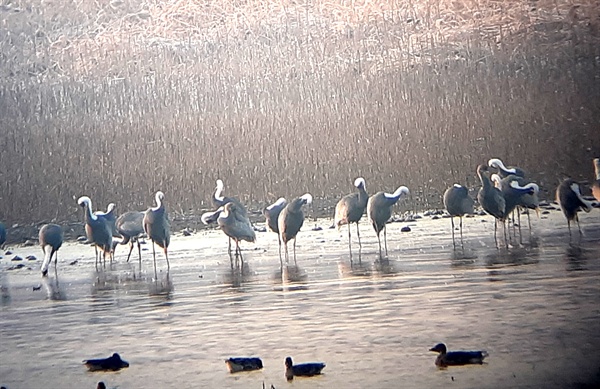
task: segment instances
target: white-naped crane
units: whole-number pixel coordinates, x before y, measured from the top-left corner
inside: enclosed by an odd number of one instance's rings
[[[453,246],[456,247],[454,229],[455,231],[454,217],[459,217],[460,223],[460,231],[461,247],[463,244],[463,216],[467,214],[474,214],[474,200],[469,196],[469,192],[467,188],[458,184],[454,184],[445,191],[443,197],[443,202],[445,207],[451,218],[452,234]]]
[[[113,258],[113,233],[110,218],[106,218],[104,213],[100,212],[99,214],[93,212],[92,203],[91,199],[87,196],[81,196],[77,202],[79,205],[85,209],[85,228],[87,240],[93,244],[95,248],[96,266],[97,266],[99,259],[98,248],[102,253],[102,257],[105,265],[106,255],[110,256],[111,263]]]
[[[44,255],[44,260],[41,269],[43,277],[47,276],[49,266],[52,260],[54,256],[55,270],[55,274],[57,271],[57,263],[58,257],[57,253],[63,242],[63,231],[62,227],[56,224],[44,224],[39,232],[39,243],[42,248]]]
[[[352,261],[351,235],[351,231],[350,227],[352,223],[356,224],[357,235],[359,246],[359,262],[362,247],[359,228],[359,222],[365,212],[369,197],[366,188],[366,181],[361,177],[354,180],[354,185],[359,191],[343,196],[338,202],[335,208],[334,225],[340,230],[343,224],[348,224],[348,242],[350,257]]]
[[[170,225],[166,208],[163,201],[164,199],[164,193],[158,190],[155,194],[156,207],[152,207],[145,211],[143,221],[143,225],[144,231],[152,242],[155,278],[157,278],[155,244],[162,248],[164,252],[167,264],[167,275],[170,270],[170,265],[168,257],[168,248],[170,241]]]
[[[268,228],[272,231],[276,233],[278,237],[279,251],[279,255],[280,263],[283,263],[282,259],[281,248],[281,239],[279,231],[278,220],[279,215],[284,208],[287,204],[287,200],[281,196],[277,201],[272,204],[268,206],[263,210],[263,214],[265,217]]]
[[[378,239],[379,249],[379,255],[381,259],[382,257],[381,243],[380,234],[382,230],[384,233],[384,239],[385,253],[387,257],[387,241],[385,225],[390,218],[392,213],[392,208],[402,196],[406,196],[410,194],[409,189],[405,186],[399,186],[393,194],[380,191],[370,197],[367,204],[367,212],[368,218],[376,233]]]
[[[307,193],[294,199],[286,205],[279,215],[278,220],[278,227],[281,240],[284,244],[286,263],[289,263],[288,244],[289,241],[294,240],[293,249],[294,259],[294,263],[297,264],[296,259],[296,237],[302,226],[304,221],[304,214],[302,208],[303,205],[311,204],[313,199],[312,194]]]
[[[563,180],[556,190],[556,200],[559,204],[563,213],[566,217],[568,224],[569,234],[571,237],[571,229],[570,225],[571,221],[576,220],[580,236],[582,233],[578,216],[578,212],[582,210],[589,213],[593,207],[593,202],[584,199],[581,193],[580,184],[571,178],[568,178]]]
[[[223,232],[231,239],[235,241],[236,247],[235,252],[236,262],[238,257],[243,261],[243,259],[239,245],[240,241],[256,242],[256,235],[253,228],[244,212],[241,211],[236,202],[229,202],[212,212],[207,212],[202,215],[201,219],[204,224],[209,224],[217,222]],[[233,269],[233,259],[231,259],[231,266]]]
[[[142,257],[141,254],[140,238],[144,235],[144,212],[130,211],[119,216],[116,221],[116,227],[117,233],[123,238],[117,243],[124,245],[129,244],[129,252],[127,258],[128,263],[135,244],[137,244],[139,259],[140,270]]]
[[[524,170],[518,167],[513,166],[507,167],[504,164],[499,158],[493,158],[488,161],[488,166],[497,169],[498,173],[502,179],[510,175],[515,175],[519,177],[525,178],[526,174]]]

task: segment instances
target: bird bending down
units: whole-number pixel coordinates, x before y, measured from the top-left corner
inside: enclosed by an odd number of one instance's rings
[[[595,172],[595,179],[593,182],[592,187],[592,191],[593,195],[597,201],[600,201],[600,158],[596,158],[593,160]]]
[[[313,199],[309,192],[289,202],[278,216],[278,227],[281,239],[284,244],[286,263],[290,262],[289,261],[288,249],[287,245],[290,240],[294,240],[293,250],[294,254],[294,261],[296,265],[296,237],[304,222],[304,214],[301,207],[306,204],[311,204]]]
[[[270,205],[263,210],[263,214],[265,217],[269,229],[277,234],[278,238],[279,250],[279,255],[280,263],[282,263],[281,246],[281,238],[279,233],[278,220],[279,215],[284,208],[288,204],[285,198],[281,197],[274,203]]]
[[[99,259],[98,250],[99,248],[103,254],[104,265],[107,254],[109,255],[112,263],[113,256],[112,227],[109,216],[108,220],[105,213],[94,213],[93,211],[91,199],[87,196],[83,196],[78,199],[77,203],[85,209],[85,228],[87,240],[93,243],[95,247],[96,259],[96,267]]]
[[[455,241],[454,230],[455,228],[453,218],[458,216],[460,220],[460,230],[461,246],[463,243],[463,216],[466,214],[472,214],[474,211],[474,200],[469,196],[468,189],[458,184],[455,184],[446,190],[443,196],[443,202],[445,207],[451,218],[452,232],[453,246],[455,247]]]
[[[439,353],[436,359],[435,363],[437,367],[457,366],[469,364],[483,364],[483,360],[489,355],[486,351],[452,351],[448,352],[445,344],[439,343],[429,350],[430,351]]]
[[[170,266],[168,258],[168,248],[170,241],[170,226],[166,209],[163,202],[164,197],[164,193],[158,190],[155,195],[155,201],[157,205],[146,210],[144,214],[143,223],[144,232],[148,235],[152,242],[155,277],[157,279],[155,244],[159,245],[159,247],[163,248],[167,264],[167,274],[170,270]]]
[[[498,248],[497,235],[497,225],[498,221],[502,221],[503,227],[505,226],[504,221],[506,214],[505,212],[506,208],[506,202],[502,193],[499,189],[493,186],[490,179],[488,169],[485,165],[479,165],[477,168],[477,174],[482,184],[477,196],[478,201],[486,213],[487,213],[495,217],[494,232],[494,237],[496,245]],[[507,244],[506,237],[506,231],[504,230],[505,243]]]
[[[298,364],[294,365],[291,357],[287,357],[285,360],[285,365],[286,369],[285,376],[288,381],[292,380],[296,376],[313,376],[321,374],[321,372],[326,365],[323,363],[318,362]]]
[[[348,224],[348,242],[350,255],[350,259],[352,260],[351,237],[350,225],[356,222],[356,227],[359,246],[359,261],[360,259],[360,251],[362,247],[360,239],[359,222],[365,212],[369,196],[366,190],[366,183],[364,178],[359,177],[354,181],[354,185],[359,191],[344,196],[338,202],[335,208],[334,225],[340,230],[343,224]]]
[[[55,274],[57,267],[57,252],[62,245],[63,241],[63,231],[60,225],[53,224],[46,224],[39,230],[39,242],[44,254],[44,259],[41,270],[43,277],[47,276],[49,266],[54,255],[55,263]]]
[[[141,255],[140,238],[144,233],[144,226],[143,222],[144,218],[144,212],[130,211],[119,216],[116,221],[116,229],[123,239],[118,243],[122,245],[129,244],[130,249],[127,258],[128,263],[134,247],[134,243],[137,243],[139,258],[139,264],[141,270]]]
[[[374,229],[377,235],[379,247],[379,251],[380,259],[382,256],[380,234],[383,229],[384,235],[385,252],[387,257],[387,240],[385,228],[386,222],[390,219],[393,205],[399,200],[401,196],[410,194],[409,189],[405,186],[399,186],[393,194],[386,193],[381,191],[370,197],[367,204],[367,212],[368,218]]]
[[[237,203],[233,202],[229,202],[215,211],[204,213],[201,218],[204,224],[209,224],[216,221],[222,230],[229,238],[234,240],[236,245],[235,255],[237,260],[238,256],[243,260],[239,243],[241,241],[255,242],[256,236],[248,218],[246,217],[244,212],[240,209]],[[233,259],[230,263],[233,269]]]
[[[506,167],[500,159],[496,158],[493,158],[488,161],[488,166],[497,169],[499,174],[501,178],[505,178],[509,175],[515,175],[519,177],[525,178],[525,171],[520,168],[511,166],[512,167]]]
[[[569,178],[567,178],[559,185],[556,191],[556,199],[560,206],[563,213],[567,219],[568,224],[569,234],[571,237],[571,231],[570,224],[572,220],[576,220],[580,236],[582,233],[577,213],[581,210],[589,213],[592,209],[592,202],[584,199],[581,194],[580,184]]]

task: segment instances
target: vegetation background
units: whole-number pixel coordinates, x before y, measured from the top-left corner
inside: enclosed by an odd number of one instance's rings
[[[257,209],[281,196],[290,198],[310,191],[326,215],[339,196],[352,191],[353,178],[365,176],[370,193],[407,184],[413,194],[413,208],[440,206],[443,190],[456,181],[477,188],[476,166],[494,156],[528,171],[549,199],[561,177],[570,176],[582,181],[593,178],[592,158],[600,155],[600,6],[597,1],[531,0],[326,0],[230,0],[183,1],[0,0],[0,219],[7,223],[82,220],[75,199],[84,194],[91,197],[96,208],[104,209],[109,202],[117,203],[119,212],[150,207],[155,190],[164,190],[172,217],[184,218],[211,207],[210,198],[217,178],[224,179],[227,195],[234,195]]]

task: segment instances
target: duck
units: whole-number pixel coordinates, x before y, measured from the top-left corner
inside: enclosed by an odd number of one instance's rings
[[[448,352],[445,343],[439,343],[429,350],[430,351],[439,353],[434,364],[439,367],[456,366],[470,364],[483,364],[483,359],[489,355],[486,351],[454,351]]]
[[[91,371],[116,371],[126,367],[129,367],[129,363],[121,359],[120,355],[118,353],[114,353],[111,357],[98,359],[94,359],[84,360],[83,362],[87,368]]]
[[[293,380],[294,376],[313,376],[321,374],[321,372],[326,365],[323,363],[318,362],[298,364],[294,365],[291,357],[287,356],[285,360],[286,371],[285,374],[287,381]]]
[[[243,371],[248,371],[259,370],[263,368],[262,360],[257,357],[234,357],[224,360],[230,373],[235,373]]]

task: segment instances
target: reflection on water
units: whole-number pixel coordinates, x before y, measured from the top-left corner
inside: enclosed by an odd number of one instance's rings
[[[586,263],[588,259],[586,251],[580,244],[569,243],[566,247],[565,254],[564,258],[567,265],[567,270],[572,271],[577,271],[586,270]]]
[[[58,275],[55,275],[55,277],[50,277],[50,276],[42,278],[42,282],[47,295],[50,300],[60,301],[67,300],[66,290],[61,285],[59,281]]]
[[[501,249],[492,251],[485,255],[485,259],[487,267],[492,267],[515,266],[535,264],[539,262],[539,251],[530,249],[529,248],[519,247],[520,248]]]

